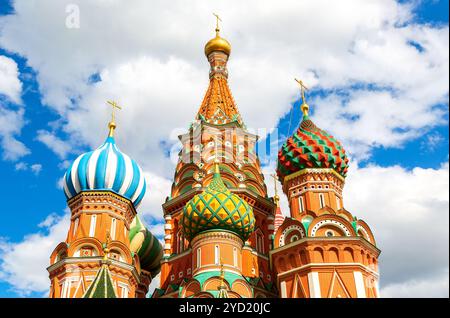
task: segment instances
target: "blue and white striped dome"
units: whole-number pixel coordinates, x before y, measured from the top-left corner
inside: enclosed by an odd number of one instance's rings
[[[93,151],[82,154],[74,161],[67,171],[64,177],[64,191],[68,200],[83,191],[100,190],[110,190],[130,200],[136,208],[141,201],[146,191],[146,183],[141,168],[130,157],[119,150],[115,143],[114,137],[109,136],[102,146]]]

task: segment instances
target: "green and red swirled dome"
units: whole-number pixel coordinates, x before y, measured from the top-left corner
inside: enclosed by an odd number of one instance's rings
[[[279,151],[278,156],[278,161],[277,174],[282,181],[286,176],[306,168],[330,168],[335,170],[342,178],[346,176],[348,168],[348,159],[344,149],[340,143],[332,136],[323,130],[319,128],[305,115],[298,129],[292,136],[288,138]]]

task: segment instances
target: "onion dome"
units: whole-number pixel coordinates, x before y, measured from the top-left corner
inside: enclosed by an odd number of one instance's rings
[[[181,221],[184,234],[189,241],[199,233],[209,230],[227,230],[235,233],[241,237],[244,241],[248,239],[255,227],[255,220],[252,208],[245,200],[241,199],[238,195],[234,194],[226,187],[221,178],[218,164],[216,164],[213,179],[206,189],[200,194],[196,195],[185,205]]]
[[[140,264],[142,269],[149,271],[153,277],[159,273],[160,269],[160,261],[162,257],[163,250],[161,244],[143,224],[137,215],[132,222],[130,226],[129,238],[130,244],[130,249],[133,253],[137,253],[140,260]]]
[[[141,201],[146,191],[146,184],[144,176],[141,169],[134,160],[119,150],[115,142],[113,134],[115,126],[114,122],[109,123],[110,132],[106,140],[100,147],[93,151],[88,152],[81,155],[74,161],[65,174],[63,182],[65,194],[68,200],[83,191],[91,191],[108,190],[120,195],[128,199],[137,207]]]
[[[306,168],[331,168],[344,178],[346,176],[348,168],[348,161],[345,151],[340,142],[331,135],[316,126],[310,119],[308,115],[309,106],[307,105],[305,100],[303,86],[302,87],[302,103],[301,108],[303,112],[303,119],[300,126],[294,134],[286,140],[279,151],[278,156],[278,162],[277,173],[282,181],[286,176]]]
[[[216,31],[216,35],[213,39],[209,40],[205,46],[205,55],[207,56],[211,53],[215,51],[220,51],[228,55],[230,55],[231,50],[231,46],[229,42],[225,39],[221,37],[220,36],[220,31],[218,21],[220,20],[218,16],[216,15],[215,15],[217,19],[217,23],[215,31]]]

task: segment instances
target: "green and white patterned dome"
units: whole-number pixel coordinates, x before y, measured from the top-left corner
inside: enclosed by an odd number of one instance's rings
[[[181,223],[186,238],[190,240],[200,233],[209,230],[227,230],[235,233],[241,237],[244,241],[248,239],[255,227],[255,220],[252,208],[248,203],[237,195],[232,193],[225,185],[220,175],[218,164],[216,164],[215,171],[212,181],[202,193],[194,196],[184,207]]]

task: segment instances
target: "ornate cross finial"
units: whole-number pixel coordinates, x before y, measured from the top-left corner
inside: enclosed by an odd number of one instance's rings
[[[108,258],[108,254],[110,250],[109,247],[111,241],[109,229],[108,231],[107,229],[106,234],[106,240],[104,244],[103,250],[104,254],[103,260],[107,260]]]
[[[225,286],[224,281],[224,267],[222,258],[220,258],[220,273],[221,283],[221,287]]]
[[[222,23],[222,21],[219,16],[218,14],[214,13],[213,14],[216,18],[216,30],[215,30],[217,34],[218,34],[220,30],[219,25],[219,21],[221,21]]]
[[[303,113],[304,116],[308,116],[309,107],[307,103],[306,102],[305,95],[305,91],[309,89],[304,85],[304,84],[302,80],[295,79],[295,81],[299,84],[301,92],[302,102],[301,109]]]
[[[278,178],[276,174],[271,174],[271,176],[274,180],[274,188],[275,192],[274,196],[274,200],[277,206],[278,206],[279,202],[279,199],[277,187],[277,182]]]
[[[123,108],[114,101],[107,101],[108,104],[111,105],[112,109],[111,116],[111,120],[109,123],[109,127],[110,131],[109,132],[109,136],[112,137],[114,132],[115,127],[116,129],[115,116],[115,110],[116,108],[121,110]]]

